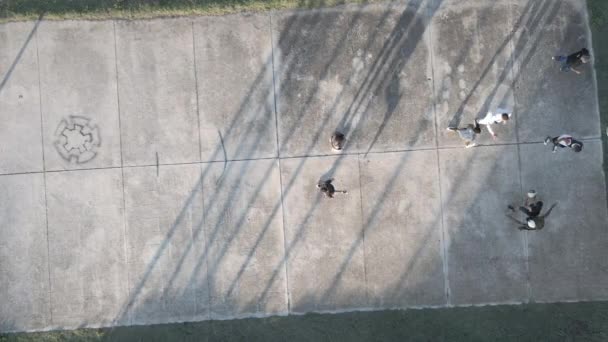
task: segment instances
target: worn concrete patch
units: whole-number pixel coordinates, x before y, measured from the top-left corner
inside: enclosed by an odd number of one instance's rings
[[[200,161],[200,155],[195,78],[194,69],[193,34],[191,21],[171,19],[167,20],[135,21],[116,21],[116,48],[120,97],[121,128],[124,165],[153,165],[158,163],[183,163]]]
[[[456,134],[444,134],[447,126],[462,127],[484,117],[489,110],[495,112],[499,107],[513,113],[514,105],[512,86],[512,63],[510,59],[512,51],[512,21],[509,1],[494,2],[490,7],[485,1],[445,1],[439,8],[432,19],[431,24],[433,35],[433,58],[438,134],[439,146],[457,146],[463,144]],[[516,138],[516,115],[505,125],[496,125],[492,127],[497,135],[496,142],[514,142]],[[495,141],[483,126],[478,141],[484,144],[491,144]]]
[[[269,15],[254,15],[250,16],[234,16],[207,18],[196,21],[194,25],[197,73],[201,122],[201,138],[202,160],[225,160],[221,144],[223,144],[226,152],[227,158],[231,160],[276,157],[276,127],[274,109],[274,92],[272,58],[271,33],[269,27],[270,19]]]
[[[51,325],[51,304],[49,300],[50,287],[48,273],[47,237],[46,232],[44,174],[28,174],[22,175],[0,176],[0,228],[0,293],[2,297],[2,305],[0,305],[0,331],[11,331],[43,329]]]
[[[36,23],[15,23],[0,25],[0,76],[0,120],[2,124],[0,128],[0,173],[33,172],[43,170],[42,155],[42,142],[40,124],[40,102],[37,54],[35,31],[37,27]]]
[[[115,321],[116,315],[126,300],[128,292],[127,273],[125,261],[124,213],[123,206],[122,177],[120,168],[82,171],[47,173],[48,230],[53,328],[74,328],[84,326],[103,326],[126,323],[126,321]]]
[[[122,314],[130,320],[131,324],[144,324],[208,319],[209,298],[205,263],[202,269],[202,276],[191,280],[191,271],[200,259],[205,257],[204,252],[206,248],[203,229],[203,207],[201,169],[199,165],[170,166],[128,168],[124,170],[126,218],[127,251],[131,289],[128,307]]]

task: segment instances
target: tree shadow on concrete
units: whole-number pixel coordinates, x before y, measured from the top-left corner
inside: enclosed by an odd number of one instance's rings
[[[44,14],[40,14],[34,25],[17,54],[13,61],[5,73],[0,84],[0,94],[7,83],[10,79],[12,74],[16,67],[19,63],[21,59],[23,54],[29,45],[30,42],[36,33],[40,23],[42,20]]]

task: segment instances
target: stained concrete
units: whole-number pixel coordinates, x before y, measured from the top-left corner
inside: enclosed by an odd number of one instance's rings
[[[359,6],[324,12],[300,12],[276,15],[273,31],[277,85],[277,103],[280,156],[299,156],[332,153],[326,142],[335,130],[343,132],[348,140],[345,149],[350,152],[396,150],[417,147],[429,147],[434,145],[431,67],[430,50],[427,29],[428,14],[426,1],[411,1],[407,5],[371,6],[362,11]]]
[[[39,25],[37,35],[40,75],[41,106],[44,147],[45,170],[67,170],[85,168],[114,167],[121,165],[120,135],[119,124],[113,25],[113,22],[82,22],[78,21],[52,22],[44,22]],[[81,164],[66,160],[57,151],[55,143],[60,141],[56,133],[62,120],[69,120],[70,115],[84,117],[92,120],[91,125],[99,127],[101,143],[94,159],[86,163]]]
[[[171,19],[167,20],[133,21],[116,21],[116,60],[118,73],[117,77],[120,91],[120,106],[123,161],[125,165],[153,165],[157,163],[183,163],[200,161],[196,86],[194,68],[194,59],[192,23],[188,21]]]
[[[51,287],[52,319],[51,326],[59,328],[74,328],[84,326],[105,326],[111,324],[126,324],[124,320],[115,321],[116,315],[127,298],[129,291],[127,287],[127,268],[125,255],[124,217],[121,169],[94,170],[48,173],[46,177],[48,228],[48,243]]]
[[[446,247],[450,293],[450,304],[478,304],[486,302],[519,302],[527,300],[527,276],[525,243],[524,236],[505,215],[508,204],[520,199],[521,193],[519,177],[517,146],[476,147],[473,155],[464,149],[440,150],[441,183],[443,206],[443,217],[446,233]]]
[[[37,27],[35,23],[29,22],[27,23],[13,23],[0,26],[0,40],[3,46],[0,50],[0,80],[0,120],[2,124],[0,128],[0,173],[34,172],[43,170],[42,145],[40,115],[40,101],[37,54],[37,48],[35,34]]]
[[[595,89],[591,67],[582,76],[558,73],[543,50],[588,42],[585,8],[576,1],[414,1],[345,6],[332,9],[270,12],[265,14],[131,21],[42,22],[19,58],[15,60],[34,23],[0,24],[2,82],[0,115],[3,119],[0,153],[0,224],[0,296],[10,303],[0,307],[2,331],[126,325],[331,311],[547,301],[605,299],[606,200],[603,189]],[[497,128],[498,140],[481,135],[482,146],[466,150],[444,128],[462,106],[462,124],[498,105],[514,106],[513,121]],[[505,215],[506,205],[521,201],[528,187],[536,187],[546,201],[560,200],[542,232],[520,232]],[[585,139],[585,149],[579,155],[566,150],[552,155],[540,141],[546,136],[569,132]],[[81,153],[80,164],[63,160],[54,143],[57,126],[72,115],[85,116],[63,126],[65,153]],[[335,186],[349,192],[325,199],[315,186],[320,177],[335,177]],[[347,144],[343,152],[331,151],[328,138],[336,127],[346,132]],[[557,89],[579,89],[571,96]],[[4,71],[16,61],[12,74]]]
[[[3,199],[0,218],[0,289],[2,296],[2,305],[0,305],[0,330],[5,331],[40,329],[48,327],[51,322],[50,286],[49,282],[45,206],[44,174],[0,176],[0,191]]]
[[[507,1],[499,1],[489,5],[483,0],[465,1],[442,1],[431,22],[433,52],[434,78],[437,118],[438,138],[440,146],[459,146],[463,145],[457,134],[443,134],[448,126],[463,127],[485,116],[488,111],[495,111],[500,108],[511,112],[515,109],[512,88],[512,63],[509,58],[512,54],[512,28],[511,3]],[[516,122],[519,116],[512,116],[512,120],[503,125],[493,125],[492,129],[498,135],[495,141],[482,125],[482,134],[477,138],[478,143],[486,144],[512,142],[516,140]]]
[[[587,141],[582,152],[576,153],[568,149],[552,153],[550,148],[541,144],[523,145],[521,149],[522,165],[522,184],[525,189],[535,189],[544,202],[543,215],[552,204],[558,203],[546,220],[546,226],[542,231],[529,232],[530,266],[530,281],[533,300],[543,301],[608,299],[608,289],[602,285],[607,283],[608,260],[604,255],[608,247],[607,210],[599,204],[606,203],[604,177],[601,171],[601,140]]]

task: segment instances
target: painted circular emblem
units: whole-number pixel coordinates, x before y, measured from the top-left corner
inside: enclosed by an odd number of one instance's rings
[[[70,116],[66,119],[63,119],[59,124],[55,132],[55,139],[54,144],[56,149],[62,158],[67,161],[74,164],[83,164],[95,158],[101,143],[98,126],[93,123],[91,119],[81,116]]]

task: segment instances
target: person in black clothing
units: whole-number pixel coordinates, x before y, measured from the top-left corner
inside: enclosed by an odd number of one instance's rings
[[[342,193],[346,194],[348,192],[345,190],[336,190],[332,183],[333,179],[332,177],[331,179],[325,180],[320,180],[317,185],[317,188],[319,188],[321,192],[325,194],[328,198],[333,198],[333,197],[336,192],[338,193]]]
[[[532,203],[527,207],[522,206],[518,209],[527,215],[525,222],[520,221],[509,215],[506,216],[522,226],[516,227],[520,230],[541,230],[545,224],[545,220],[549,215],[557,203],[553,204],[549,209],[544,215],[539,215],[542,209],[543,203],[542,201],[537,201],[539,202]],[[512,206],[509,208],[513,210]]]
[[[342,133],[337,131],[332,134],[332,135],[330,139],[330,143],[332,147],[335,151],[339,151],[343,149],[345,142],[345,135]]]
[[[585,48],[584,48],[570,55],[566,56],[561,55],[552,57],[555,60],[561,63],[560,70],[566,72],[571,70],[580,75],[580,71],[574,68],[584,64],[588,63],[590,59],[590,55],[589,51]]]

